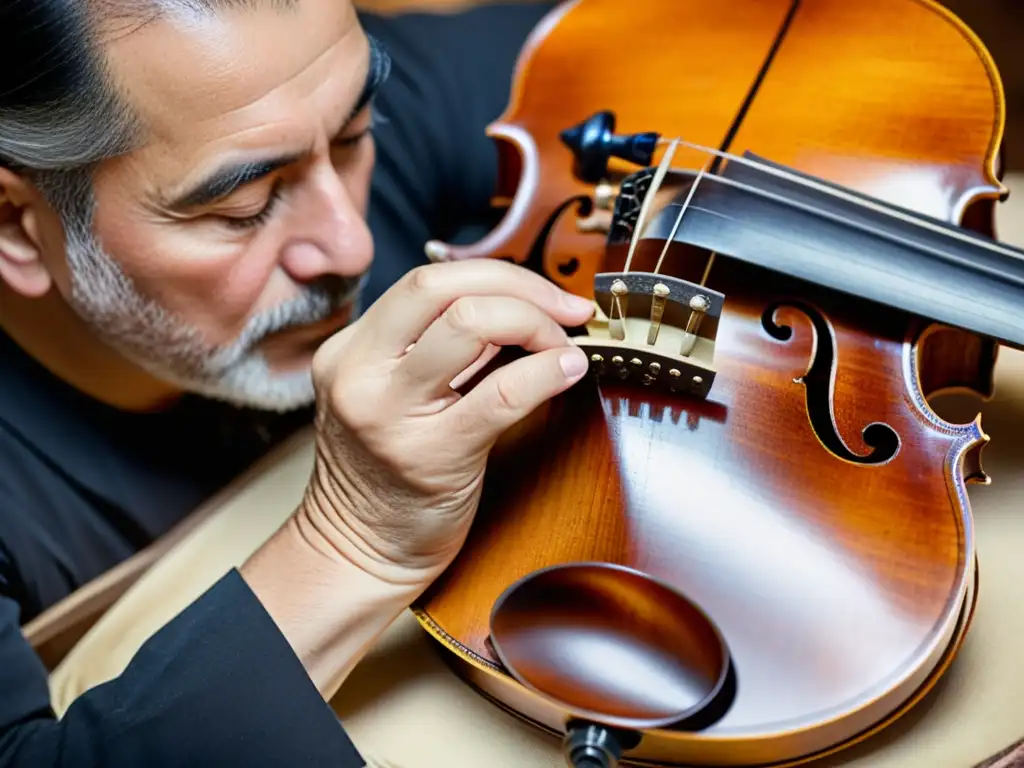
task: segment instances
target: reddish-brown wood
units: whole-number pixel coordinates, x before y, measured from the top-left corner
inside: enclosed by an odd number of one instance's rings
[[[899,312],[883,310],[719,257],[707,285],[727,296],[714,353],[718,375],[708,400],[694,400],[587,380],[534,414],[496,450],[479,516],[461,555],[415,608],[422,624],[442,645],[461,675],[512,712],[558,733],[565,712],[533,695],[502,669],[487,641],[491,608],[508,585],[540,568],[582,560],[618,563],[649,573],[692,598],[720,626],[735,660],[738,686],[735,704],[722,720],[700,733],[653,730],[627,756],[637,763],[708,765],[792,764],[849,744],[899,715],[933,685],[956,653],[974,608],[975,538],[964,482],[985,481],[978,454],[987,439],[979,423],[947,424],[927,404],[934,392],[965,387],[989,395],[996,344],[958,331],[921,326]],[[728,150],[754,153],[921,212],[983,230],[991,226],[991,204],[1006,192],[996,177],[1005,110],[998,72],[980,42],[962,23],[931,0],[803,0]],[[550,14],[524,49],[508,111],[489,130],[502,148],[503,170],[498,200],[511,203],[502,225],[475,246],[449,249],[449,258],[502,257],[533,266],[571,291],[590,296],[595,272],[621,264],[621,253],[606,254],[604,233],[581,232],[575,206],[560,213],[541,252],[533,244],[560,206],[577,196],[592,200],[596,190],[572,176],[572,156],[557,134],[602,109],[615,111],[620,133],[652,131],[719,148],[793,6],[786,0],[574,0]],[[900,437],[896,456],[879,464],[866,460],[865,427],[884,422]],[[699,281],[707,255],[678,252],[663,272]],[[680,149],[673,166],[698,170],[707,158]],[[641,247],[632,269],[652,269],[657,253]],[[793,329],[783,342],[769,332],[772,323]]]
[[[718,712],[728,707],[734,694],[729,653],[720,632],[706,614],[676,590],[639,571],[607,563],[569,563],[537,571],[509,587],[494,605],[490,626],[490,642],[505,668],[527,687],[558,700],[580,718],[602,717],[602,723],[633,729],[672,726],[701,716],[718,701]]]

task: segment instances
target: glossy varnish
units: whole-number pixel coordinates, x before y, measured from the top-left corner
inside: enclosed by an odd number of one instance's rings
[[[705,402],[587,379],[510,433],[494,455],[478,520],[461,555],[416,607],[421,620],[465,677],[510,710],[556,732],[562,726],[559,707],[535,697],[503,670],[488,642],[490,609],[508,585],[540,568],[581,560],[626,564],[661,579],[694,600],[719,625],[736,662],[737,698],[725,718],[701,733],[654,730],[630,754],[631,759],[693,765],[749,765],[801,760],[843,744],[896,714],[934,681],[953,655],[973,609],[974,540],[964,480],[984,480],[978,454],[986,439],[979,423],[947,424],[928,407],[928,395],[961,386],[989,395],[995,344],[718,257],[707,284],[727,296],[716,343],[717,380]],[[634,0],[579,0],[555,10],[524,51],[510,107],[491,131],[503,148],[502,192],[512,203],[501,227],[475,246],[452,249],[456,257],[497,256],[528,264],[575,292],[589,296],[595,272],[621,267],[621,253],[606,256],[603,234],[579,232],[573,197],[593,198],[594,188],[572,177],[572,157],[557,134],[603,108],[616,112],[619,132],[652,131],[738,152],[747,150],[921,212],[984,229],[1002,188],[995,175],[1004,112],[998,73],[975,37],[937,4],[918,0]],[[664,271],[695,281],[702,274],[707,254],[673,251]],[[649,242],[637,252],[634,269],[651,269],[659,251]],[[674,165],[697,170],[708,158],[681,149]],[[737,126],[732,125],[772,50],[764,78]]]

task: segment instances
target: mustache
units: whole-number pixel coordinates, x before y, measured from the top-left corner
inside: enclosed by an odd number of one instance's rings
[[[250,319],[235,341],[229,346],[220,350],[217,356],[218,368],[230,367],[246,356],[252,348],[269,335],[295,327],[313,324],[324,320],[342,308],[357,300],[368,277],[364,274],[358,277],[326,276],[304,286],[299,296],[263,312]]]

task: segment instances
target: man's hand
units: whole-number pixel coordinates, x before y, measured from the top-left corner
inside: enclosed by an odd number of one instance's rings
[[[324,343],[312,362],[318,397],[316,466],[299,516],[340,554],[366,572],[388,583],[425,586],[449,564],[463,543],[476,510],[488,454],[502,432],[580,379],[588,368],[585,352],[571,343],[562,326],[581,326],[592,314],[593,303],[567,293],[530,271],[492,258],[424,266],[409,273],[374,304],[363,317]],[[464,396],[452,387],[499,346],[517,345],[531,354],[494,370]]]

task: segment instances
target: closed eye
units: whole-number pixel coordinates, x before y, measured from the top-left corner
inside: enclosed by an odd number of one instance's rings
[[[250,229],[260,226],[269,219],[281,197],[281,185],[279,180],[272,189],[264,206],[256,213],[246,216],[229,216],[225,215],[221,217],[226,225],[234,229]],[[333,142],[333,146],[339,149],[347,149],[356,146],[365,138],[372,133],[373,124],[356,134],[338,138]]]
[[[369,127],[354,135],[342,137],[335,139],[332,143],[336,148],[346,148],[354,146],[367,136],[372,132],[372,127]]]
[[[280,199],[280,181],[274,185],[265,204],[259,211],[254,214],[242,217],[232,216],[221,216],[227,226],[238,229],[247,229],[256,227],[262,224],[271,216],[276,205]]]

